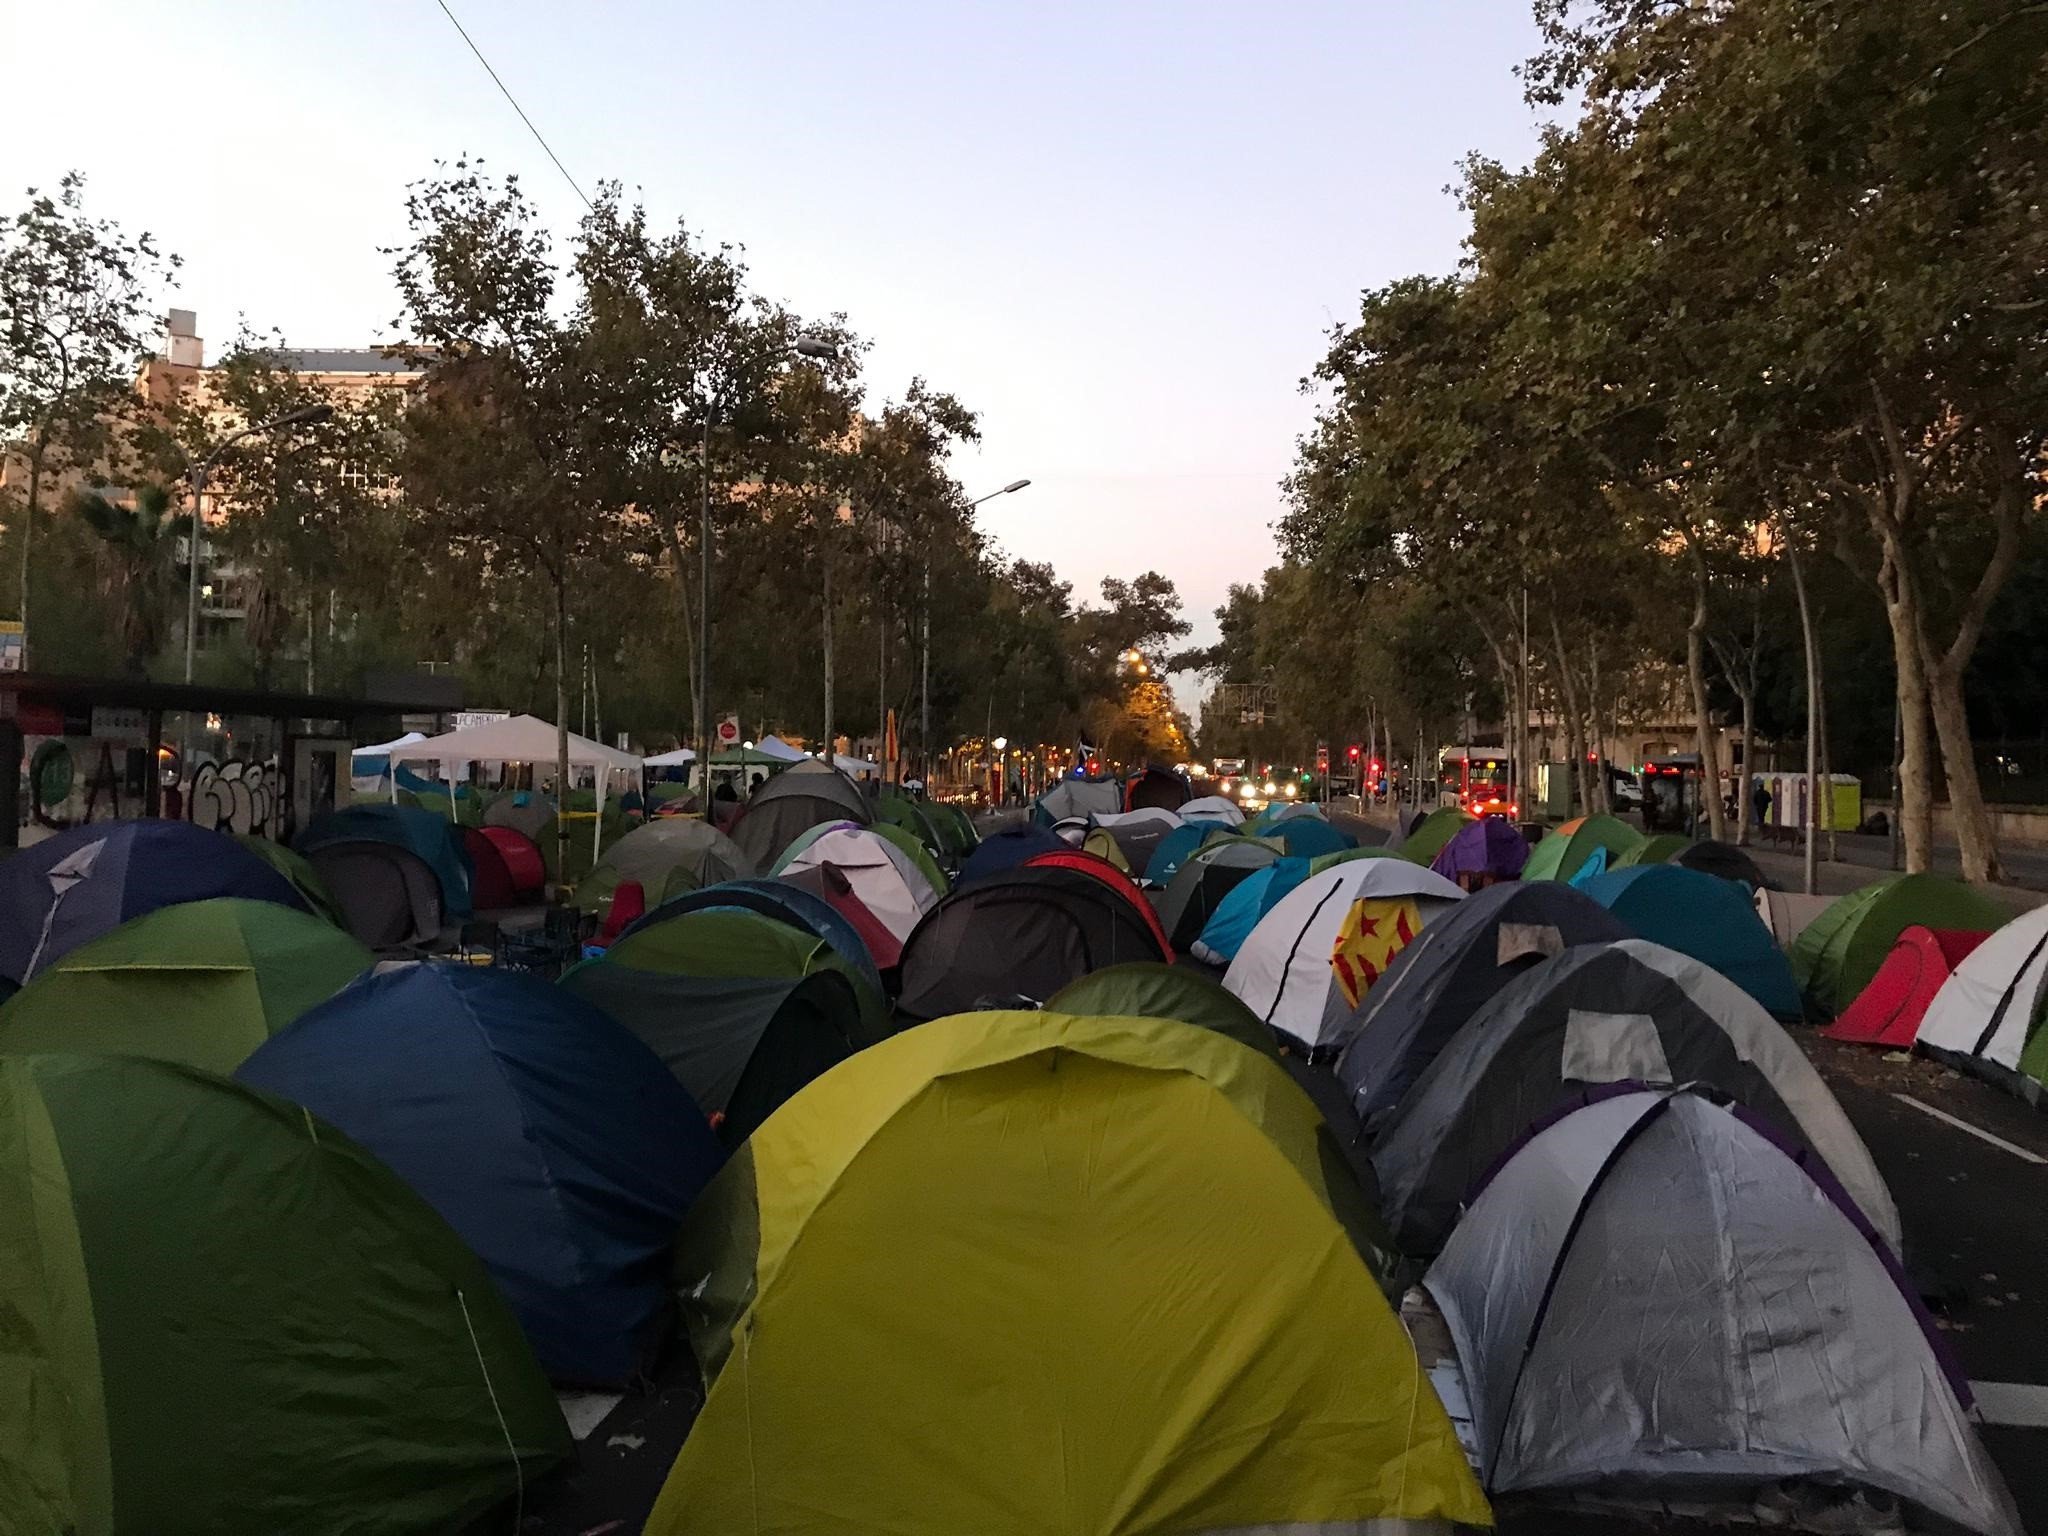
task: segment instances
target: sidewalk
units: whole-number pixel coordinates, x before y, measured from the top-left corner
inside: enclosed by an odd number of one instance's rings
[[[1818,860],[1816,870],[1818,894],[1833,896],[1845,894],[1874,883],[1892,873],[1887,864],[1825,860]],[[1763,872],[1786,892],[1804,890],[1804,859],[1801,853],[1750,847],[1745,850]],[[2048,904],[2048,892],[2008,883],[1981,887],[2020,913]],[[1942,872],[1954,875],[1953,869]]]

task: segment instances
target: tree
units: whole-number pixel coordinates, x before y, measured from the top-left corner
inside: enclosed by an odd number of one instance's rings
[[[25,433],[28,480],[22,508],[17,616],[26,629],[31,615],[36,520],[45,477],[61,469],[86,466],[107,448],[110,419],[132,400],[132,373],[146,349],[144,326],[154,312],[154,292],[179,262],[161,253],[147,232],[131,238],[111,221],[89,219],[84,210],[84,177],[76,171],[64,175],[54,195],[30,189],[28,206],[0,230],[0,439]],[[30,660],[25,636],[23,666]]]
[[[188,531],[191,517],[176,506],[172,490],[160,484],[147,484],[120,501],[99,492],[73,491],[66,496],[65,514],[89,526],[98,541],[101,599],[120,632],[126,672],[140,677],[164,643],[176,569],[175,542]]]

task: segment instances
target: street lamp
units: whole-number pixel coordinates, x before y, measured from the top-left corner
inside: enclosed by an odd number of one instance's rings
[[[200,591],[199,567],[203,504],[207,481],[212,468],[227,450],[244,439],[290,426],[315,424],[327,421],[334,413],[332,404],[318,403],[289,412],[269,420],[242,428],[221,440],[191,473],[193,509],[188,541],[188,606],[184,681],[189,685],[194,679]]]
[[[929,692],[931,564],[928,544],[923,575],[923,599],[921,619],[920,748],[923,778],[930,779],[930,697]],[[1017,492],[1029,487],[1032,482],[1027,478],[1021,478],[968,503],[967,509],[970,513],[981,505],[1000,496]]]

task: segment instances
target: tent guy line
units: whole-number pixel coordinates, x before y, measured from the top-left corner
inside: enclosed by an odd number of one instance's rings
[[[1892,1097],[1934,1118],[2026,1161],[2038,1165],[2048,1165],[2048,1158],[2026,1149],[1903,1092],[1893,1092]]]

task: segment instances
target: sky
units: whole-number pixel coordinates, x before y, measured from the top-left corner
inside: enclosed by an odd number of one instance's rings
[[[1232,581],[1253,581],[1273,560],[1281,481],[1314,406],[1299,384],[1364,287],[1456,265],[1463,222],[1448,188],[1468,152],[1525,162],[1539,130],[1511,70],[1534,49],[1529,0],[866,0],[447,0],[583,189],[616,178],[661,221],[743,249],[757,289],[805,314],[840,312],[873,344],[867,368],[874,405],[921,375],[982,413],[983,440],[954,461],[970,497],[1027,477],[1032,487],[983,507],[984,526],[1011,555],[1050,562],[1087,599],[1103,577],[1157,569],[1176,581],[1201,644]],[[214,356],[243,319],[298,346],[353,346],[397,337],[388,248],[404,237],[403,187],[464,152],[521,175],[548,220],[567,234],[582,207],[433,0],[0,0],[0,56],[14,61],[0,97],[0,212],[71,167],[87,173],[89,210],[154,234],[185,259],[173,303],[195,310]]]

